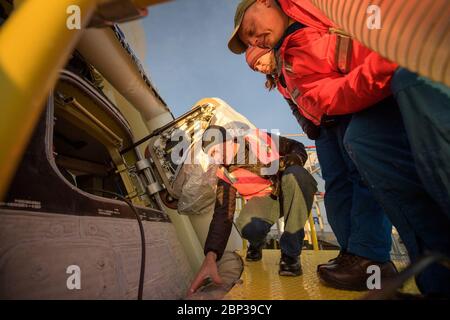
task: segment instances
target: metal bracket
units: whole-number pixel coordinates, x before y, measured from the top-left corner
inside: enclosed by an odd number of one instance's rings
[[[146,186],[147,190],[150,195],[153,195],[163,190],[162,186],[157,182],[155,182]]]
[[[151,167],[151,164],[149,160],[147,159],[143,159],[136,162],[135,166],[137,170],[138,171],[142,171]]]

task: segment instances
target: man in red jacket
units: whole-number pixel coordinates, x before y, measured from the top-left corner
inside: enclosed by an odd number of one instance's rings
[[[320,135],[316,141],[318,155],[325,181],[325,203],[328,219],[341,248],[339,256],[326,264],[318,266],[319,277],[329,285],[342,289],[359,290],[366,290],[367,266],[379,265],[382,277],[388,277],[395,273],[395,268],[390,261],[391,237],[391,224],[361,178],[357,169],[344,148],[343,138],[352,114],[376,103],[390,95],[390,80],[396,66],[356,42],[340,57],[336,51],[337,45],[344,47],[344,41],[340,39],[336,33],[329,33],[335,26],[308,1],[302,0],[243,0],[237,10],[235,20],[235,29],[229,44],[230,51],[238,54],[243,52],[248,45],[270,48],[276,50],[279,77],[284,79],[286,90],[302,115],[320,127]]]
[[[393,99],[390,87],[391,79],[397,66],[381,57],[345,35],[308,0],[243,0],[238,7],[235,18],[235,29],[229,44],[230,51],[241,54],[249,45],[275,49],[278,53],[278,63],[286,80],[288,91],[302,114],[321,127],[321,135],[316,142],[323,173],[332,173],[333,163],[338,159],[337,154],[342,153],[341,160],[350,156],[364,180],[370,188],[371,193],[383,207],[402,237],[412,261],[431,250],[450,257],[450,223],[445,212],[440,209],[445,203],[437,203],[420,176],[422,168],[417,169],[414,163],[417,158],[417,146],[412,152],[408,139],[412,129],[407,134],[397,102]],[[329,264],[318,269],[319,276],[329,284],[339,287],[355,280],[364,268],[364,254],[360,257],[346,253]],[[416,282],[423,293],[450,295],[450,270],[435,263],[416,277]],[[351,216],[351,227],[356,224],[361,239],[380,230],[381,224],[367,223],[367,215]],[[334,184],[338,179],[324,176],[326,183],[330,181]],[[334,153],[335,158],[320,157],[319,148],[324,156]],[[412,100],[412,94],[402,102]],[[352,201],[359,200],[355,193]],[[412,142],[422,142],[419,138]],[[333,228],[338,238],[340,234]]]
[[[291,87],[295,86],[298,92],[290,92],[305,115],[319,126],[323,115],[342,115],[354,113],[369,107],[391,95],[390,85],[393,73],[397,70],[397,65],[385,59],[356,41],[349,42],[343,39],[335,25],[307,0],[279,0],[279,6],[275,0],[251,0],[242,2],[235,20],[235,31],[229,43],[229,47],[232,52],[239,54],[245,52],[247,45],[277,49],[287,74],[286,81],[292,83]],[[283,38],[283,36],[288,27],[297,22],[301,25],[301,29]],[[341,48],[345,47],[346,54],[345,60],[339,57]]]

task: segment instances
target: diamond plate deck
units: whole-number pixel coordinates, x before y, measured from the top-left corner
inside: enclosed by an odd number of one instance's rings
[[[327,287],[321,283],[316,274],[316,268],[318,264],[327,262],[328,260],[337,256],[338,251],[302,251],[302,263],[303,275],[299,277],[280,277],[278,274],[278,266],[280,255],[280,250],[264,250],[262,261],[256,262],[249,262],[245,261],[244,271],[240,280],[224,298],[231,300],[348,300],[361,298],[365,293],[340,290]],[[413,281],[405,286],[405,291],[412,293],[418,293]],[[405,267],[404,262],[399,262],[395,261],[396,266],[401,269]],[[245,252],[240,254],[244,256]]]

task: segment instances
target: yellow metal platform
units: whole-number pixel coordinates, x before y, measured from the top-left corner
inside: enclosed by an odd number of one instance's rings
[[[280,277],[278,274],[278,265],[280,257],[280,250],[263,250],[263,260],[256,262],[244,262],[244,269],[240,282],[236,284],[224,299],[235,300],[341,300],[358,299],[364,296],[365,292],[356,292],[340,290],[327,287],[321,283],[316,273],[317,264],[324,263],[338,255],[339,251],[322,250],[318,251],[306,250],[302,252],[301,259],[303,275],[298,277]],[[417,293],[414,282],[406,284],[404,291],[412,293]],[[401,262],[394,261],[400,270],[406,266]],[[246,253],[241,253],[242,257]]]

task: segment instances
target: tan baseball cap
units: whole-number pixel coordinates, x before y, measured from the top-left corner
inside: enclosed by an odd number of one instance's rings
[[[228,47],[233,53],[237,54],[241,54],[245,52],[248,46],[242,42],[238,35],[238,32],[242,22],[244,15],[246,11],[250,6],[256,2],[256,0],[242,0],[237,7],[234,20],[234,31],[228,43]]]

